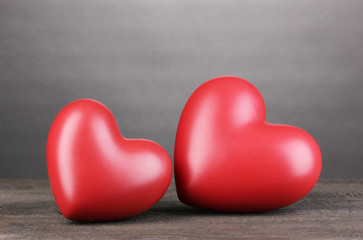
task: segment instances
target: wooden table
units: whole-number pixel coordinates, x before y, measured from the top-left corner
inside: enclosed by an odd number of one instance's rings
[[[2,179],[0,183],[0,239],[67,239],[71,238],[82,239],[118,239],[122,238],[155,239],[193,239],[198,238],[208,239],[212,238],[219,239],[253,238],[262,239],[270,238],[285,239],[363,239],[363,179],[349,180],[335,179],[327,180],[321,179],[312,192],[302,200],[288,207],[278,210],[255,214],[238,214],[222,213],[202,210],[187,206],[178,201],[173,183],[167,193],[159,203],[145,213],[129,219],[120,221],[103,223],[78,223],[67,220],[60,214],[55,203],[47,180],[12,180]]]

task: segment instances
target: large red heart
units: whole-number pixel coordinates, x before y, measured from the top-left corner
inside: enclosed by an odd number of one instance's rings
[[[172,168],[171,161],[166,151],[160,146],[152,141],[141,139],[127,139],[122,136],[115,120],[109,109],[100,103],[93,100],[84,99],[70,103],[58,114],[53,123],[50,130],[47,143],[47,160],[48,172],[51,186],[57,205],[64,216],[68,219],[82,221],[102,221],[122,219],[138,214],[152,207],[165,193],[170,183],[172,175]]]
[[[192,94],[185,106],[180,119],[176,136],[174,161],[177,192],[180,200],[186,204],[202,208],[221,211],[244,212],[262,211],[275,209],[289,205],[304,197],[314,186],[320,175],[322,163],[320,150],[314,139],[304,130],[292,126],[271,124],[265,122],[265,108],[262,96],[254,86],[245,80],[235,77],[219,77],[203,84]]]

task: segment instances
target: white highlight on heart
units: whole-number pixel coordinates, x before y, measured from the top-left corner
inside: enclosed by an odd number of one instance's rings
[[[213,163],[209,162],[209,157],[205,154],[208,154],[208,151],[203,151],[209,147],[215,146],[213,133],[212,129],[215,129],[215,124],[214,117],[216,110],[213,106],[215,105],[215,99],[212,97],[203,99],[199,106],[199,111],[195,114],[197,114],[196,119],[192,126],[193,130],[191,130],[192,135],[189,139],[189,148],[187,154],[190,155],[186,158],[194,160],[188,164],[194,165],[188,168],[192,171],[191,174],[191,182],[196,181],[199,176],[201,176],[200,172],[204,172],[208,168],[214,168]]]
[[[58,166],[60,177],[60,182],[62,186],[61,189],[63,189],[66,199],[73,199],[74,189],[73,183],[75,182],[73,178],[74,174],[71,172],[74,167],[73,154],[74,156],[74,150],[73,148],[75,144],[71,141],[77,138],[73,136],[77,134],[77,125],[78,127],[82,117],[80,112],[73,112],[66,120],[61,131],[59,142],[59,148],[57,148],[62,150],[58,151],[59,157]]]
[[[291,161],[289,161],[290,167],[291,165],[291,170],[294,171],[294,176],[305,176],[305,175],[310,173],[313,166],[314,160],[314,156],[312,151],[310,147],[304,142],[300,140],[296,139],[291,139],[283,145],[282,144],[282,148],[284,152]]]

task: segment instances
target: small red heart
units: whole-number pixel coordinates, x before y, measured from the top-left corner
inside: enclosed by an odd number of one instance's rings
[[[263,98],[257,89],[250,83],[240,78],[234,77],[220,77],[211,80],[200,86],[191,96],[185,106],[180,119],[176,136],[174,161],[177,192],[180,200],[185,203],[192,206],[219,211],[246,212],[265,211],[279,208],[292,204],[305,196],[315,185],[320,175],[322,163],[320,149],[313,137],[303,130],[292,126],[271,124],[265,122],[265,108]]]
[[[47,147],[47,160],[48,172],[51,186],[57,205],[64,216],[69,219],[80,221],[99,221],[116,220],[130,217],[145,211],[154,205],[165,193],[170,183],[172,175],[172,168],[171,161],[166,151],[160,146],[152,141],[141,139],[127,139],[122,136],[111,112],[106,106],[94,100],[82,99],[71,103],[64,107],[54,120],[48,136]]]

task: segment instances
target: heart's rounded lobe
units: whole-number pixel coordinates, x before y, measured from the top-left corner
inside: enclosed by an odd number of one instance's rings
[[[292,204],[305,196],[315,185],[320,175],[322,163],[321,154],[318,144],[308,133],[303,130],[293,126],[265,123],[265,108],[263,98],[257,89],[250,83],[240,78],[234,77],[219,77],[202,84],[190,97],[183,110],[179,123],[176,136],[174,159],[176,184],[179,199],[186,204],[202,208],[221,211],[242,212],[252,212],[276,209]]]
[[[171,161],[166,151],[159,145],[151,141],[142,139],[127,139],[122,136],[115,120],[109,109],[97,101],[88,99],[83,99],[72,102],[62,109],[53,122],[48,136],[47,147],[47,164],[50,183],[57,204],[62,214],[68,219],[80,221],[103,221],[123,219],[144,212],[155,204],[165,193],[170,183],[172,175],[172,168]]]

